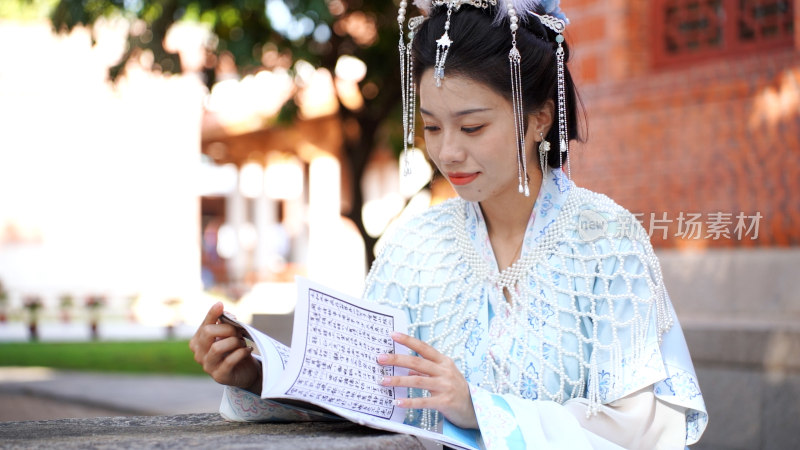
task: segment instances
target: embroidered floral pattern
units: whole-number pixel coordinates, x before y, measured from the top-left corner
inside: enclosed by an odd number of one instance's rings
[[[480,322],[476,319],[466,320],[462,327],[462,332],[466,332],[470,334],[464,346],[469,350],[472,355],[474,355],[480,341],[481,341],[480,330]]]
[[[550,193],[545,193],[542,197],[541,205],[539,210],[539,214],[541,217],[545,217],[553,207],[552,196]]]
[[[523,381],[522,390],[520,394],[523,398],[534,400],[538,398],[538,385],[537,381],[539,378],[539,374],[535,367],[533,363],[529,363],[525,370],[525,377]]]
[[[673,375],[663,381],[663,385],[667,387],[671,395],[685,399],[692,399],[702,395],[694,378],[686,372],[681,371]]]
[[[543,227],[535,237],[534,240],[535,243],[539,243],[544,237],[549,229],[555,221],[555,219],[552,219]]]
[[[604,399],[608,397],[611,386],[611,377],[609,372],[602,370],[598,375],[598,384],[601,398]]]
[[[550,360],[557,356],[557,349],[553,346],[549,344],[545,343],[543,345],[543,356],[546,361]]]
[[[707,424],[708,418],[707,414],[702,413],[698,411],[691,410],[687,414],[687,429],[686,444],[692,444],[698,441]]]
[[[530,302],[530,306],[537,312],[528,314],[528,322],[533,331],[537,331],[542,327],[546,326],[548,320],[552,318],[555,314],[554,310],[550,304],[540,299],[535,299]],[[543,290],[540,290],[540,294],[544,299],[545,295]]]
[[[485,391],[471,387],[471,393],[473,400],[475,411],[479,424],[483,441],[488,449],[509,449],[508,438],[518,427],[513,414],[497,402],[505,403],[499,396],[495,402],[495,396]]]
[[[649,352],[637,359],[623,358],[622,363],[623,372],[619,375],[621,378],[617,380],[618,384],[614,382],[612,373],[612,383],[606,397],[601,395],[602,401],[612,401],[618,399],[620,393],[633,392],[643,387],[645,382],[664,379],[667,374],[664,367],[663,357],[657,347],[654,345],[650,347]]]
[[[553,175],[553,180],[558,189],[560,193],[564,193],[568,191],[571,187],[571,182],[567,176],[562,171],[558,170],[558,171],[555,170],[551,172]]]

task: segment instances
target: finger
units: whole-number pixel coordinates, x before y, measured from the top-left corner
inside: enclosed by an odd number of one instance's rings
[[[224,306],[223,306],[222,302],[218,302],[212,305],[203,321],[201,325],[216,324],[220,315],[221,315],[224,310]]]
[[[208,350],[209,345],[205,345],[199,340],[197,335],[193,336],[189,343],[190,349],[193,353],[195,361],[202,365]]]
[[[441,371],[437,364],[421,357],[408,355],[386,354],[378,355],[378,363],[384,365],[388,365],[410,369],[422,374],[431,375],[438,375]]]
[[[194,353],[196,361],[202,365],[205,365],[204,361],[213,344],[218,341],[231,337],[242,338],[241,332],[234,326],[227,324],[209,324],[201,326],[192,338],[190,342],[190,347]]]
[[[242,347],[228,354],[220,363],[216,368],[212,376],[216,379],[218,378],[227,382],[235,381],[233,376],[235,368],[243,361],[252,354],[252,347]]]
[[[398,386],[403,387],[424,389],[433,392],[437,392],[441,390],[441,382],[436,379],[436,378],[424,376],[385,376],[381,381],[380,385],[387,386]]]
[[[403,408],[412,409],[436,409],[439,403],[435,397],[415,397],[413,398],[398,398],[393,401],[395,405]]]
[[[403,333],[398,332],[394,332],[390,335],[394,341],[407,347],[426,359],[436,362],[441,362],[443,358],[442,354],[432,346],[421,340],[415,338]]]
[[[221,339],[233,336],[238,337],[244,337],[243,331],[240,329],[230,324],[221,323],[219,324],[212,324],[204,326],[204,333],[208,339],[209,338]]]
[[[203,364],[203,360],[214,340],[214,337],[208,337],[205,329],[209,325],[202,325],[190,339],[189,346],[191,350],[194,354],[194,358],[197,363]]]
[[[229,337],[224,339],[216,341],[211,345],[202,362],[204,369],[207,373],[213,373],[229,354],[240,348],[245,348],[246,346],[243,339],[236,337]]]

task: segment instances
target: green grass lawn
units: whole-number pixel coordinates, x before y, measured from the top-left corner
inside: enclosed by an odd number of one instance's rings
[[[124,342],[111,341],[62,343],[39,342],[23,343],[0,343],[0,366],[38,366],[69,370],[107,372],[178,374],[203,375],[202,368],[194,360],[186,340],[175,340],[173,341],[146,341]]]

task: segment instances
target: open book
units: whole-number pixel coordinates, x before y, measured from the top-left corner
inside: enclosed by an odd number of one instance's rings
[[[377,356],[382,353],[408,354],[407,348],[394,342],[389,335],[394,331],[407,332],[408,322],[406,315],[397,309],[368,302],[327,289],[304,278],[297,277],[298,295],[294,318],[293,334],[290,348],[248,325],[242,323],[226,313],[219,319],[242,329],[258,350],[258,357],[262,362],[263,374],[262,397],[316,410],[320,408],[348,420],[374,428],[413,435],[438,442],[456,448],[477,449],[476,434],[462,430],[446,422],[441,434],[403,423],[406,410],[394,405],[394,399],[407,396],[406,388],[381,386],[380,381],[384,375],[407,375],[407,369],[390,366],[382,366],[377,363]]]

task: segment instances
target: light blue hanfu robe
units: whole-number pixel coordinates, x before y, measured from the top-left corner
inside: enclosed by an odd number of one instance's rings
[[[380,254],[367,279],[366,298],[406,309],[411,325],[410,332],[454,359],[469,383],[480,430],[474,437],[488,448],[613,448],[617,447],[592,432],[583,432],[576,418],[563,405],[581,400],[586,414],[590,418],[607,405],[644,391],[685,414],[685,431],[680,448],[697,441],[705,428],[708,416],[680,326],[662,282],[660,268],[644,231],[634,216],[605,197],[577,187],[557,168],[545,176],[525,234],[520,260],[500,274],[479,204],[453,198],[399,227]],[[429,427],[436,426],[437,415],[411,414],[408,420]],[[511,292],[513,306],[505,298],[502,287]]]
[[[560,170],[552,170],[545,176],[526,231],[519,261],[501,273],[498,269],[479,204],[452,198],[399,226],[388,239],[368,275],[364,298],[406,310],[411,325],[408,333],[427,342],[455,360],[468,382],[480,430],[460,430],[433,411],[410,411],[405,422],[426,428],[448,430],[487,448],[617,448],[613,431],[589,430],[575,417],[576,406],[590,422],[622,402],[645,395],[657,398],[660,410],[671,408],[681,416],[680,448],[698,441],[707,423],[707,413],[686,344],[662,281],[659,266],[646,235],[634,216],[605,197],[576,187]],[[281,406],[235,388],[227,388],[219,411],[230,420],[314,420],[313,416],[297,410],[281,410]],[[621,413],[620,429],[626,428],[626,415]],[[644,442],[664,442],[652,437]],[[621,445],[636,447],[628,440]]]

